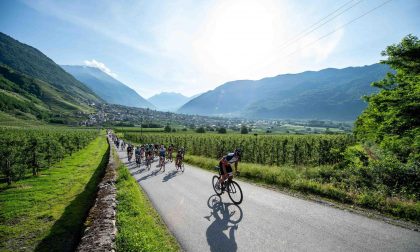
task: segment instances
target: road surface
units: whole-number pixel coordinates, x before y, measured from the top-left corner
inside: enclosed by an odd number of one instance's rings
[[[237,206],[232,204],[226,193],[219,197],[214,192],[211,185],[211,179],[214,174],[204,170],[185,164],[185,173],[175,171],[174,163],[166,163],[166,172],[161,172],[157,167],[158,161],[154,162],[149,172],[143,164],[138,169],[134,162],[128,163],[126,152],[119,151],[119,157],[128,167],[130,171],[149,197],[152,203],[184,250],[191,251],[323,251],[420,251],[420,233],[342,210],[297,198],[240,181],[239,182],[244,194],[244,199],[241,205]]]

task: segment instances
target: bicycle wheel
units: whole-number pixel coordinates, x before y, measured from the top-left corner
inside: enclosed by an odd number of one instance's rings
[[[242,202],[243,198],[242,190],[241,189],[239,185],[239,184],[234,181],[230,181],[229,183],[228,181],[228,189],[227,187],[228,194],[230,198],[234,204],[238,205]]]
[[[221,188],[221,186],[219,182],[219,178],[221,177],[215,175],[214,177],[213,175],[212,182],[213,188],[216,194],[220,196],[223,192]]]

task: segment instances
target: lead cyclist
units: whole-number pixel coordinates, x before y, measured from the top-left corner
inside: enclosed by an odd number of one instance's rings
[[[230,165],[234,164],[236,174],[239,174],[238,167],[238,162],[240,161],[241,157],[241,150],[239,149],[235,149],[234,153],[230,153],[222,157],[219,162],[219,167],[221,172],[221,176],[219,180],[220,185],[223,185],[223,182],[230,177],[233,177],[233,173],[232,166]]]

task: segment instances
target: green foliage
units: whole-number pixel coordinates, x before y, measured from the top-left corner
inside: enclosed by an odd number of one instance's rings
[[[137,182],[131,175],[129,171],[123,164],[119,164],[117,169],[118,177],[116,185],[117,189],[117,198],[118,202],[117,209],[117,226],[118,230],[116,239],[117,251],[179,251],[180,248],[175,239],[166,228],[163,222],[143,191],[142,191]],[[113,155],[117,158],[117,152]]]
[[[242,127],[241,125],[241,128],[240,133],[243,134],[248,134],[248,128],[247,127],[243,125]]]
[[[204,127],[200,127],[196,129],[196,133],[205,133],[205,131]]]
[[[367,97],[368,106],[364,112],[360,115],[355,124],[355,134],[359,140],[363,141],[370,140],[379,144],[383,149],[392,153],[403,162],[420,160],[420,140],[420,77],[420,42],[418,38],[412,35],[407,35],[399,44],[388,46],[386,50],[381,55],[389,57],[385,60],[381,61],[395,69],[396,73],[388,73],[385,79],[373,83],[373,86],[380,88],[380,92]]]
[[[75,151],[80,150],[98,136],[98,130],[79,129],[51,128],[44,128],[26,129],[0,128],[0,173],[10,182],[22,178],[27,172],[31,171],[33,175],[37,175],[41,168],[48,168],[51,164],[61,160],[65,155],[70,155]]]
[[[95,198],[98,183],[108,160],[108,145],[105,137],[98,137],[85,148],[79,151],[57,163],[53,164],[49,169],[42,172],[42,176],[31,177],[17,182],[10,185],[0,184],[0,251],[73,251],[84,228],[83,222]]]
[[[167,124],[164,129],[165,130],[163,131],[168,133],[172,131],[170,126],[168,125],[170,124]]]
[[[226,134],[227,133],[226,128],[222,127],[218,129],[217,132],[221,134]]]

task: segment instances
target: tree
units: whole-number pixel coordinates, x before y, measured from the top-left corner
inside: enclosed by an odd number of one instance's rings
[[[240,130],[241,134],[248,134],[248,128],[247,127],[243,125],[242,127],[241,125],[241,132]]]
[[[222,134],[226,134],[227,133],[226,128],[222,127],[217,130],[218,132],[218,133]]]
[[[372,141],[380,145],[383,149],[396,155],[398,159],[404,162],[410,160],[419,160],[420,140],[420,66],[420,41],[416,36],[408,35],[398,44],[389,46],[382,52],[382,56],[387,56],[387,60],[382,60],[381,63],[387,64],[396,71],[393,73],[388,73],[386,77],[380,81],[371,84],[380,89],[380,92],[366,97],[368,106],[358,118],[355,124],[355,134],[358,139],[364,141]]]
[[[200,127],[196,129],[196,132],[199,133],[205,133],[205,131],[204,127]]]
[[[171,128],[168,123],[164,128],[164,132],[169,132],[167,133],[171,132]]]

